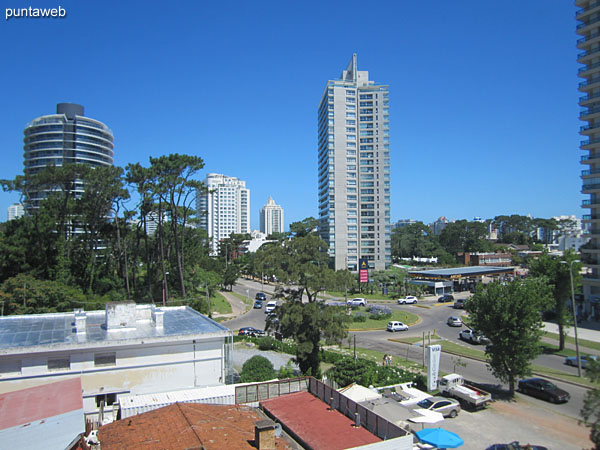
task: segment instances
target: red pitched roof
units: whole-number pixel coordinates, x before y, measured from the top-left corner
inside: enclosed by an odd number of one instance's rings
[[[141,449],[145,450],[180,449],[233,449],[238,450],[249,449],[256,450],[254,443],[254,423],[264,419],[253,408],[241,405],[221,405],[190,403],[177,403],[142,414],[111,423],[100,428],[98,436],[103,450]],[[281,438],[276,438],[277,449],[289,448]]]
[[[0,394],[0,430],[45,419],[76,410],[83,409],[82,391],[80,377],[16,391]]]
[[[328,405],[308,392],[297,392],[291,394],[263,401],[259,404],[263,409],[290,431],[293,437],[309,448],[317,450],[342,450],[381,441],[381,439],[362,427],[354,427],[354,422],[350,419],[336,410],[330,411]]]

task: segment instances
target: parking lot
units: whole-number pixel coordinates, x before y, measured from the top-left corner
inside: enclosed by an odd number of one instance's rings
[[[542,445],[552,450],[579,450],[592,447],[587,428],[579,425],[575,419],[553,412],[551,404],[543,408],[517,393],[517,400],[512,402],[502,401],[493,402],[484,410],[474,412],[463,410],[455,419],[446,419],[442,422],[425,427],[440,427],[456,433],[464,439],[464,445],[459,448],[466,450],[482,450],[493,444],[518,441],[522,444],[531,444]],[[414,429],[419,430],[421,426],[415,423]]]

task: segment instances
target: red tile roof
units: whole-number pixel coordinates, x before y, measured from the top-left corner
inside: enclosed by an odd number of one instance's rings
[[[80,378],[75,378],[7,393],[0,394],[0,430],[45,419],[76,410],[83,409],[82,391]]]
[[[147,450],[205,449],[210,450],[232,449],[239,450],[249,449],[256,450],[254,443],[254,423],[263,419],[254,408],[240,405],[221,405],[190,403],[177,403],[165,407],[115,422],[101,427],[98,434],[102,450],[142,449]],[[289,448],[282,438],[276,438],[277,449],[285,449]]]
[[[267,413],[273,417],[289,430],[292,436],[311,449],[320,450],[342,450],[381,441],[381,439],[362,427],[354,427],[354,422],[338,411],[330,411],[328,405],[308,392],[299,392],[263,401],[259,404]]]

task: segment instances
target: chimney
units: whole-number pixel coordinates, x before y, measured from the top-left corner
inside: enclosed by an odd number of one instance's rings
[[[86,332],[86,327],[87,321],[86,314],[82,309],[78,309],[76,310],[75,311],[75,319],[76,333],[79,334],[85,334]]]
[[[275,441],[275,423],[271,420],[266,419],[261,421],[255,422],[255,446],[260,450],[276,450]]]

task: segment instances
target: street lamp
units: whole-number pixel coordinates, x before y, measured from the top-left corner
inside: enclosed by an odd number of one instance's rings
[[[569,264],[570,277],[571,285],[571,299],[573,312],[574,326],[574,331],[576,350],[577,365],[578,371],[578,376],[581,377],[581,364],[579,348],[578,341],[577,318],[575,301],[574,296],[574,285],[572,267],[573,263],[580,262],[580,260],[573,260],[568,263],[565,261],[561,261],[562,264]]]

